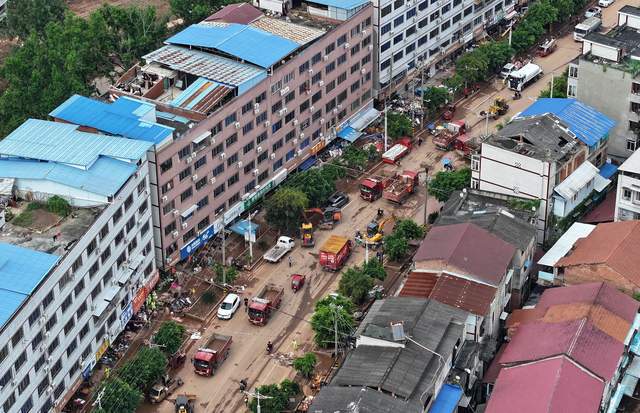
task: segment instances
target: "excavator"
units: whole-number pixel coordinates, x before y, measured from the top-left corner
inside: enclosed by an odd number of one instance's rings
[[[504,98],[500,97],[497,97],[489,108],[488,113],[492,119],[496,119],[501,116],[507,113],[509,106]]]
[[[314,220],[319,229],[333,229],[334,226],[341,221],[341,212],[340,208],[328,207],[324,209],[314,208],[305,210],[303,214],[303,222],[300,229],[301,233],[302,245],[304,247],[313,247],[315,244],[315,240],[313,235],[314,227]],[[319,219],[312,219],[319,215]]]
[[[390,222],[395,222],[395,216],[393,215],[385,217],[382,210],[378,210],[378,216],[369,223],[366,228],[366,233],[363,237],[359,230],[356,234],[356,243],[376,247],[381,244],[384,236],[384,226]]]

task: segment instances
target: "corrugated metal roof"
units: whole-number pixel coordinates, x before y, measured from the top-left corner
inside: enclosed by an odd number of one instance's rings
[[[251,23],[251,26],[293,41],[300,45],[303,45],[309,43],[325,34],[325,31],[320,29],[293,23],[280,19],[267,17],[265,16]]]
[[[483,229],[471,223],[437,226],[431,229],[421,244],[414,257],[416,268],[420,269],[420,262],[427,261],[444,262],[445,267],[452,266],[459,270],[466,271],[468,275],[475,278],[479,281],[495,286],[499,285],[511,262],[515,253],[515,247]],[[432,268],[431,264],[426,265],[432,270],[446,270],[446,268]]]
[[[79,168],[88,169],[101,156],[134,161],[142,159],[151,145],[149,142],[135,140],[81,132],[77,130],[77,125],[48,121],[29,119],[0,142],[0,155],[6,157],[13,157],[46,161],[57,162],[75,166]]]
[[[599,168],[599,172],[601,176],[607,179],[611,178],[611,177],[617,173],[619,167],[610,162],[606,162]]]
[[[172,106],[179,107],[204,113],[206,113],[223,99],[228,94],[232,92],[231,88],[214,81],[201,77],[199,77],[181,93],[170,103]]]
[[[585,303],[572,303],[570,304],[560,304],[551,306],[540,320],[548,323],[561,322],[575,320],[584,318],[589,320],[596,327],[608,335],[616,339],[620,342],[624,343],[632,324],[602,306]]]
[[[54,255],[25,248],[5,243],[0,243],[0,325],[4,325],[18,308],[27,298],[58,261],[59,257]]]
[[[596,167],[588,161],[585,161],[558,185],[553,189],[556,193],[566,200],[572,200],[579,192],[593,181],[593,186],[595,190],[599,192],[607,186],[611,181],[602,177]]]
[[[9,177],[17,179],[45,180],[105,196],[113,196],[137,169],[137,165],[109,158],[101,157],[87,169],[82,169],[53,162],[45,162],[26,160],[14,160],[0,159],[0,177]]]
[[[406,401],[388,394],[365,387],[341,387],[331,385],[321,387],[320,392],[315,396],[311,405],[307,412],[312,413],[328,413],[353,411],[356,405],[358,413],[387,413],[410,412],[420,412],[423,408],[420,402],[411,400]]]
[[[361,6],[369,2],[369,0],[309,0],[309,3],[314,3],[322,5],[329,6],[342,9],[350,10]]]
[[[166,40],[167,44],[191,46],[214,49],[254,64],[264,68],[268,68],[298,48],[299,44],[293,41],[251,26],[232,23],[201,23],[192,25]]]
[[[497,292],[496,288],[492,287],[465,279],[442,273],[438,279],[430,295],[430,298],[453,307],[461,309],[480,316],[488,316],[491,303],[495,298]]]
[[[238,86],[246,82],[259,76],[266,76],[266,72],[262,69],[248,64],[239,63],[232,60],[211,54],[175,46],[168,45],[156,50],[142,57],[148,62],[156,62],[160,64],[169,66],[172,69],[213,80],[227,85]]]
[[[205,21],[218,21],[230,23],[248,24],[264,15],[264,14],[258,9],[248,3],[237,3],[227,5],[212,15],[206,18]]]
[[[438,279],[438,274],[431,272],[411,272],[408,276],[401,290],[398,295],[404,297],[428,298],[430,295]]]
[[[578,239],[583,238],[590,234],[596,227],[595,225],[580,223],[574,223],[543,256],[538,262],[539,265],[552,267],[563,257],[569,252]]]
[[[600,401],[604,390],[604,383],[568,358],[561,356],[503,369],[500,373],[494,387],[486,409],[484,413],[598,413],[600,405]]]
[[[517,116],[519,118],[533,116],[549,113],[555,114],[582,142],[589,146],[597,144],[615,126],[615,122],[600,112],[591,107],[575,99],[563,98],[565,99],[553,98],[540,98]]]
[[[153,112],[152,116],[155,120],[155,105],[127,97],[122,97],[110,104],[78,95],[74,95],[51,112],[50,116],[78,125],[90,127],[109,134],[122,136],[128,138],[141,140],[157,144],[173,134],[174,129],[142,118]]]

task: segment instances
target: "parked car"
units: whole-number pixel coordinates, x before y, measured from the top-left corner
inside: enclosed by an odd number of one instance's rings
[[[602,15],[602,9],[599,7],[592,7],[588,9],[587,9],[585,13],[585,18],[596,17],[600,18]]]
[[[518,69],[518,68],[515,64],[511,63],[508,63],[503,66],[499,75],[503,79],[508,77],[510,73]]]
[[[330,197],[329,196],[328,202],[329,206],[336,208],[341,208],[347,204],[349,203],[349,196],[342,192],[337,192]]]
[[[220,305],[217,315],[219,319],[232,319],[233,315],[238,308],[240,304],[240,297],[237,295],[232,293],[227,295],[223,302]]]
[[[607,7],[611,6],[614,2],[616,0],[599,0],[598,2],[598,6],[603,7]]]

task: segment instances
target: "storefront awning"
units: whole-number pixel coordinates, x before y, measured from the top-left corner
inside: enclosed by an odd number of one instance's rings
[[[248,220],[241,220],[230,227],[231,231],[241,236],[244,236],[251,229],[254,234],[256,233],[259,227],[260,226],[252,222],[250,224]]]
[[[305,171],[312,167],[312,166],[316,164],[317,160],[316,156],[310,156],[297,167],[300,172]]]
[[[347,127],[342,128],[337,134],[338,137],[343,139],[351,143],[353,143],[356,139],[362,135],[362,133],[350,126],[345,126]]]
[[[349,121],[349,125],[356,130],[362,131],[380,116],[380,112],[374,108],[371,107],[357,114]]]

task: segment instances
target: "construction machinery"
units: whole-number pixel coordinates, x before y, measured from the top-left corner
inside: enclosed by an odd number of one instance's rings
[[[196,395],[192,394],[182,394],[178,395],[175,401],[175,413],[194,413],[194,408],[196,397]]]
[[[488,114],[492,119],[496,119],[501,116],[507,113],[509,106],[504,98],[498,96],[488,110]]]
[[[313,223],[302,223],[301,228],[301,247],[313,247],[315,244],[315,240],[313,234]]]
[[[396,221],[394,215],[386,217],[382,214],[378,214],[377,218],[373,219],[366,227],[366,232],[364,235],[359,232],[356,235],[356,243],[366,245],[372,247],[376,247],[380,245],[384,237],[384,229],[387,224],[391,222]]]

